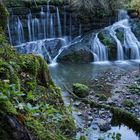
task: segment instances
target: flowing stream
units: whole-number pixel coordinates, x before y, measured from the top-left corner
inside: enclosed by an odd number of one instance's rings
[[[112,79],[109,77],[114,77],[113,78],[118,75],[127,74],[125,73],[130,72],[138,69],[139,65],[139,63],[134,62],[136,61],[129,62],[131,61],[127,61],[123,63],[119,62],[99,64],[98,63],[86,64],[74,64],[70,65],[66,64],[60,64],[53,66],[50,65],[49,68],[50,71],[53,79],[56,84],[62,88],[63,94],[62,94],[66,105],[68,106],[70,103],[71,98],[68,93],[67,93],[63,87],[64,83],[71,91],[72,85],[74,83],[82,83],[87,85],[89,84],[90,86],[90,82],[91,80],[100,78],[102,73],[112,73],[108,75],[108,77],[104,76],[104,80],[108,79]],[[114,126],[112,125],[111,129],[106,132],[103,132],[98,129],[93,129],[92,126],[87,127],[89,128],[84,129],[84,132],[82,132],[83,135],[83,133],[87,136],[87,140],[97,140],[102,137],[103,138],[106,140],[110,140],[110,138],[108,138],[109,133],[120,133],[121,135],[121,140],[140,140],[140,136],[131,129],[130,129],[126,126],[122,124],[123,125]],[[84,123],[85,123],[80,116],[77,115],[80,113],[74,110],[77,110],[74,105],[73,108],[73,116],[76,122],[77,127],[82,129],[83,128],[84,128]],[[77,135],[78,138],[80,136],[81,132],[80,131]],[[73,105],[79,101],[72,101],[73,103]]]

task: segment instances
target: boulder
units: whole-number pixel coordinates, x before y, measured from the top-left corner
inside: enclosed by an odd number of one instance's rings
[[[60,55],[58,56],[57,61],[61,63],[87,63],[92,62],[94,61],[94,57],[92,52],[91,49],[91,45],[90,43],[92,34],[89,34],[85,36],[84,37],[75,39],[71,44],[72,45],[68,46],[65,48],[64,49]]]
[[[65,51],[58,57],[57,61],[61,63],[88,63],[93,61],[94,60],[93,55],[91,52],[86,50],[80,49],[81,50],[71,51]]]
[[[128,11],[128,15],[132,18],[138,18],[139,16],[139,12],[138,11],[133,9],[129,9]]]
[[[75,85],[74,83],[72,89],[73,87],[73,93],[77,96],[81,98],[83,98],[89,95],[89,91],[90,91],[88,87],[85,85],[79,83],[75,83]]]

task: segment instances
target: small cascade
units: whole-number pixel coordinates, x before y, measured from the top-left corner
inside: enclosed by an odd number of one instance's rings
[[[58,30],[58,37],[62,37],[62,30],[61,26],[60,15],[58,7],[57,8],[57,18]]]
[[[29,41],[33,41],[32,40],[31,28],[31,24],[32,18],[31,11],[28,15],[28,22],[27,20],[28,24],[28,31]]]
[[[9,39],[11,46],[12,44],[12,40],[10,27],[9,23],[9,19],[8,22],[7,26]]]
[[[67,18],[65,6],[64,7],[64,36],[66,36],[66,32],[67,24]]]
[[[71,40],[72,32],[72,15],[70,13],[70,21],[69,26],[69,30],[70,42],[72,39]]]
[[[54,24],[53,19],[53,15],[51,13],[50,18],[50,38],[54,38],[55,37]]]
[[[125,48],[130,48],[131,50],[131,59],[140,59],[140,43],[135,36],[133,32],[132,32],[130,27],[129,24],[128,19],[126,22],[126,28],[124,28],[124,44]]]
[[[39,19],[35,18],[33,19],[32,20],[32,38],[33,36],[32,40],[34,41],[39,39],[40,37],[40,28]]]
[[[140,59],[140,43],[135,36],[131,29],[130,25],[129,24],[129,20],[127,19],[123,19],[125,20],[122,20],[114,24],[111,29],[111,33],[114,32],[114,34],[112,34],[112,35],[117,43],[118,50],[117,52],[118,60],[124,60],[124,54],[123,47],[126,48],[132,49],[131,50],[131,54],[130,59]],[[118,28],[122,28],[123,29],[124,39],[124,43],[123,45],[117,37],[115,33],[115,30],[120,29]]]
[[[17,28],[17,32],[18,42],[20,44],[24,42],[24,33],[23,26],[18,16]]]
[[[118,21],[125,19],[128,19],[129,18],[128,14],[126,10],[120,9],[118,12]]]
[[[124,60],[124,54],[123,47],[120,41],[117,37],[116,35],[116,31],[115,30],[120,27],[121,27],[121,24],[119,24],[123,21],[119,21],[121,22],[118,22],[112,25],[110,29],[109,28],[110,34],[112,37],[113,37],[117,44],[117,60],[122,61],[120,60]]]
[[[48,0],[47,7],[47,16],[46,20],[47,28],[47,33],[46,37],[49,38],[49,28],[50,16],[49,18],[50,14],[50,4],[49,6],[50,0]]]
[[[43,12],[43,7],[41,7],[41,13],[40,11],[41,19],[41,26],[42,24],[41,28],[42,26],[43,38],[46,38],[46,29],[45,16],[46,16],[44,10]]]
[[[101,42],[98,37],[98,35],[97,33],[92,43],[92,52],[94,56],[94,61],[107,61],[108,59],[108,55],[106,46],[104,46]]]

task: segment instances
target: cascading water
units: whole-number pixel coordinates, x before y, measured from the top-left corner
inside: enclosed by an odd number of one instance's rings
[[[124,60],[124,56],[123,47],[120,41],[117,37],[116,35],[116,31],[115,30],[120,27],[121,27],[121,23],[123,21],[118,22],[114,24],[112,24],[114,25],[109,28],[110,34],[115,40],[117,44],[117,60],[122,61],[120,60]]]
[[[66,29],[67,19],[66,15],[67,17],[66,13],[66,9],[64,5],[64,37],[66,34]]]
[[[51,13],[50,18],[50,38],[54,38],[55,37],[54,24],[53,19],[53,15]]]
[[[56,8],[54,13],[51,13],[50,6],[48,1],[47,9],[41,8],[40,15],[40,19],[37,15],[33,16],[31,12],[27,15],[28,19],[27,21],[28,37],[28,41],[25,40],[23,27],[22,22],[18,17],[16,23],[17,34],[16,32],[18,42],[16,43],[17,47],[18,48],[22,47],[20,52],[25,53],[30,53],[32,52],[36,54],[40,55],[44,57],[44,53],[46,55],[49,62],[52,63],[56,63],[59,56],[65,49],[71,46],[71,45],[76,42],[71,42],[72,30],[72,16],[73,15],[69,14],[69,20],[66,19],[68,18],[64,12],[64,19],[63,24],[65,29],[63,30],[64,34],[63,38],[62,32],[62,28],[59,9],[57,8]],[[131,28],[129,24],[129,19],[126,11],[122,10],[121,10],[118,15],[118,19],[119,21],[110,26],[105,28],[108,32],[107,32],[109,37],[110,36],[114,41],[117,45],[116,46],[117,50],[116,51],[117,60],[122,61],[126,59],[140,59],[140,43],[137,39],[134,34],[131,30]],[[103,43],[98,36],[98,32],[94,37],[90,38],[89,42],[92,42],[90,47],[92,52],[94,56],[94,61],[108,61],[109,59],[109,50],[108,46],[104,45]],[[56,42],[61,39],[57,52],[53,56],[51,51],[50,53],[48,48],[46,49],[47,42],[51,40],[55,41]],[[9,40],[11,44],[15,45],[14,41],[15,39],[13,41],[11,34],[12,27],[14,24],[11,27],[10,22],[7,27],[8,27]],[[119,29],[121,31],[123,35],[123,41],[119,39],[117,35]],[[68,36],[66,36],[66,28],[67,24],[69,27],[68,32]],[[81,34],[82,27],[83,26],[79,25],[79,34]],[[129,57],[127,56],[126,58],[126,50],[129,51]],[[26,41],[29,43],[22,44]],[[57,46],[56,44],[54,43]]]
[[[39,39],[40,37],[40,27],[39,20],[36,18],[35,17],[32,21],[32,33],[33,39],[32,40],[34,41]]]
[[[9,40],[10,44],[14,45],[18,45],[23,43],[26,42],[34,41],[42,39],[52,38],[57,37],[55,38],[62,37],[62,28],[60,14],[59,9],[58,7],[53,10],[56,10],[52,13],[51,14],[50,7],[50,2],[49,0],[46,9],[44,8],[46,7],[41,7],[41,9],[40,14],[38,14],[32,15],[31,11],[30,10],[27,16],[27,21],[26,23],[24,18],[24,20],[20,20],[15,14],[13,19],[11,16],[12,19],[8,21],[12,21],[12,23],[8,22],[10,23],[7,25],[7,28],[9,36]],[[16,37],[12,37],[11,35],[11,31],[12,31],[14,30],[17,36]],[[27,26],[26,30],[23,29],[23,26]],[[14,19],[16,16],[17,20],[15,21]],[[17,23],[13,26],[11,25],[15,23]],[[28,35],[27,37],[26,35],[26,31]],[[18,42],[16,41],[14,40],[18,40]],[[25,31],[25,33],[23,32]],[[23,35],[25,34],[25,36]]]
[[[57,8],[57,18],[58,30],[58,37],[62,37],[62,30],[61,26],[60,15],[58,7]]]
[[[44,11],[43,12],[43,7],[41,7],[41,14],[40,12],[41,18],[41,22],[43,34],[43,38],[46,38],[46,30],[45,17],[46,15]]]
[[[130,48],[131,50],[131,59],[140,59],[140,43],[135,36],[133,32],[132,32],[130,27],[129,24],[128,20],[125,21],[126,28],[124,28],[124,44],[125,48]]]
[[[32,40],[31,27],[31,25],[32,17],[31,12],[28,14],[28,31],[29,41],[33,41]]]
[[[129,18],[128,14],[126,10],[125,10],[122,9],[118,11],[118,19],[117,20],[119,21],[124,19],[128,19]]]
[[[18,19],[17,25],[17,29],[18,43],[20,44],[24,42],[24,32],[22,24],[19,18]]]
[[[97,33],[92,43],[92,50],[94,57],[94,61],[107,61],[108,59],[107,50],[106,46],[104,46],[101,42],[98,37],[98,35]]]
[[[8,21],[7,27],[8,29],[8,34],[10,43],[12,46],[12,40],[10,28],[9,23],[9,19]]]

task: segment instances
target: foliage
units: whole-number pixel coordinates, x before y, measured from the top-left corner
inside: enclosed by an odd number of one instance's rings
[[[112,0],[72,0],[71,2],[73,6],[74,7],[79,10],[79,11],[84,9],[86,11],[89,13],[92,12],[90,13],[95,13],[95,11],[99,11],[102,10],[107,12],[107,13],[111,11],[113,11],[118,8],[122,6],[124,2],[124,0],[123,1],[117,0],[116,1]]]
[[[1,22],[0,23],[0,27],[5,28],[7,22],[8,12],[7,10],[1,1],[0,2],[0,10],[1,14],[0,12],[0,18]]]
[[[140,11],[140,6],[139,2],[140,4],[140,0],[128,0],[126,6],[128,9],[132,9]]]

